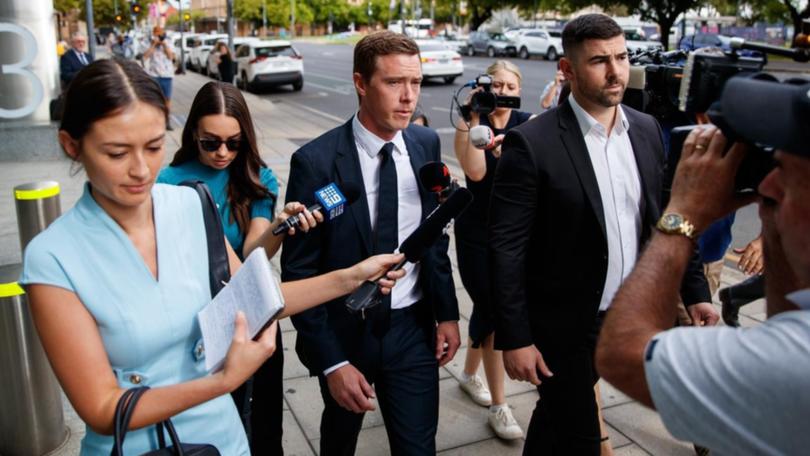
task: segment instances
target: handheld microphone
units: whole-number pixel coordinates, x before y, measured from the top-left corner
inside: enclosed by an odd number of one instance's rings
[[[451,179],[450,172],[447,166],[443,162],[428,162],[419,169],[419,178],[420,182],[424,188],[431,192],[439,195],[440,200],[445,198],[459,187],[456,181]]]
[[[362,192],[359,186],[351,182],[342,183],[343,187],[342,193],[335,183],[331,183],[313,193],[317,203],[308,207],[309,212],[320,210],[326,220],[331,220],[342,214],[347,206],[353,204],[358,198]],[[286,232],[291,228],[297,227],[301,221],[298,215],[289,218],[273,230],[273,235],[279,235]]]
[[[427,217],[408,238],[403,241],[399,248],[400,253],[405,254],[405,259],[390,268],[386,272],[402,268],[406,262],[416,263],[421,260],[425,253],[439,238],[452,219],[456,218],[466,209],[473,199],[472,193],[467,188],[457,188],[444,203],[440,205],[432,212]],[[346,299],[346,305],[350,312],[359,312],[379,304],[382,296],[376,281],[366,281]]]
[[[469,134],[470,140],[475,148],[486,150],[492,149],[495,145],[495,137],[494,133],[490,127],[481,125],[470,128]]]

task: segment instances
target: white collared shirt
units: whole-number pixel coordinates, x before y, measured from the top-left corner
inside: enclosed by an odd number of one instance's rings
[[[352,121],[352,128],[365,189],[366,193],[372,232],[373,233],[377,224],[377,210],[381,159],[379,153],[383,146],[388,142],[394,143],[393,156],[397,173],[398,217],[398,244],[402,243],[421,223],[422,208],[418,184],[401,131],[397,132],[394,138],[390,141],[383,140],[364,127],[356,114]],[[398,280],[391,293],[391,309],[401,309],[411,306],[422,298],[422,290],[418,283],[420,264],[405,263],[406,276]],[[344,361],[324,370],[324,376],[349,363]]]
[[[402,243],[420,224],[422,211],[419,187],[401,131],[397,132],[391,141],[386,141],[372,133],[362,125],[356,114],[351,122],[367,199],[372,232],[376,230],[379,181],[379,174],[381,162],[379,152],[387,142],[394,143],[393,156],[397,173],[398,215],[398,244]],[[422,299],[422,291],[418,284],[419,264],[406,263],[406,274],[392,290],[391,301],[391,309],[399,309],[407,307]]]
[[[77,58],[82,65],[88,65],[88,61],[84,53],[77,49],[73,50]]]
[[[628,135],[629,123],[620,105],[617,108],[617,117],[612,130],[609,134],[604,127],[578,104],[573,95],[568,98],[582,132],[596,178],[602,202],[608,248],[608,267],[600,303],[599,310],[607,310],[615,294],[623,281],[633,269],[638,256],[638,248],[642,225],[641,214],[642,195],[640,178],[632,146]]]

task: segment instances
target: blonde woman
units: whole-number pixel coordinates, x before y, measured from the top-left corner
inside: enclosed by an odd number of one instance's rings
[[[506,132],[531,118],[532,114],[508,108],[499,108],[487,115],[471,114],[469,128],[484,124],[492,129],[495,136],[494,146],[487,150],[476,149],[470,142],[467,124],[460,120],[454,142],[456,156],[465,174],[467,186],[474,194],[474,202],[455,223],[456,249],[461,279],[473,302],[473,311],[470,321],[468,349],[460,386],[477,404],[490,407],[488,421],[498,437],[508,440],[517,439],[523,436],[522,430],[513,417],[505,398],[504,387],[504,368],[501,352],[493,349],[494,330],[493,311],[490,302],[490,283],[487,256],[487,241],[486,232],[489,200],[495,168],[501,153],[500,146]],[[487,68],[486,73],[492,77],[492,91],[498,95],[509,96],[520,96],[522,76],[518,66],[506,60],[498,60]],[[476,373],[483,359],[489,391]],[[481,88],[471,90],[471,96]]]

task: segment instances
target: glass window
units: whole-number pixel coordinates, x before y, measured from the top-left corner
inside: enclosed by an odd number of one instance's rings
[[[257,57],[277,57],[281,56],[286,57],[293,57],[298,56],[294,49],[290,46],[267,46],[265,47],[259,47],[255,48],[255,53]]]

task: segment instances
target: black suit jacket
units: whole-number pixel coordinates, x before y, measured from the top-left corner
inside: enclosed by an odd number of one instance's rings
[[[60,78],[64,85],[67,86],[81,69],[83,69],[86,65],[82,64],[78,57],[73,49],[69,49],[60,57]],[[83,53],[85,58],[87,59],[88,64],[94,61],[91,55],[87,53]]]
[[[372,235],[367,198],[364,189],[357,201],[346,209],[345,213],[307,233],[285,238],[282,254],[282,279],[286,281],[299,279],[351,266],[372,255]],[[292,320],[297,332],[296,351],[313,376],[320,374],[326,369],[345,360],[352,362],[361,352],[364,321],[357,315],[350,314],[345,305],[345,296],[294,316]],[[346,182],[352,182],[365,189],[351,121],[330,131],[302,147],[292,156],[289,182],[286,197],[287,201],[312,202],[313,192],[331,182],[340,186]],[[422,287],[423,297],[417,310],[427,328],[438,322],[458,320],[458,308],[447,250],[449,239],[445,234],[426,254],[422,261],[418,283]],[[439,136],[433,131],[417,125],[412,125],[402,132],[415,175],[423,164],[429,161],[441,161]],[[438,204],[434,195],[420,187],[423,220]]]
[[[567,102],[511,130],[505,138],[502,155],[496,171],[491,200],[489,229],[496,314],[496,348],[510,350],[535,343],[545,356],[548,352],[559,354],[580,347],[597,314],[607,272],[608,255],[604,215],[599,189],[583,135],[571,105]],[[661,213],[664,150],[660,126],[653,117],[622,106],[630,125],[628,132],[642,184],[642,231],[639,247],[641,251]],[[696,254],[689,266],[681,292],[686,305],[711,300],[699,258]]]

